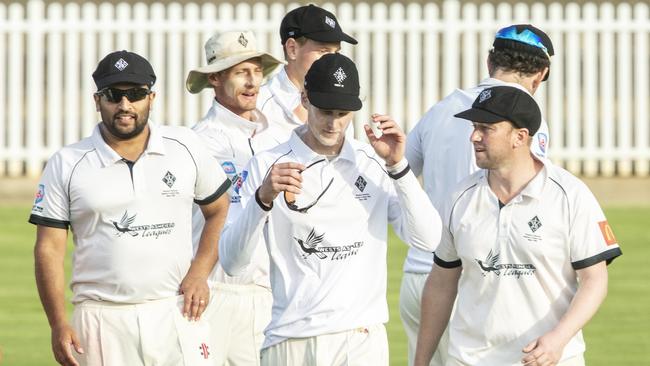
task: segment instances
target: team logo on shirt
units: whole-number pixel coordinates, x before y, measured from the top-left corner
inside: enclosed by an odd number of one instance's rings
[[[544,133],[538,133],[537,135],[539,148],[542,153],[546,154],[546,151],[548,139],[547,135]]]
[[[372,196],[368,193],[363,193],[366,188],[368,184],[367,180],[363,177],[359,175],[354,184],[356,187],[360,192],[355,194],[355,198],[360,201],[366,201]]]
[[[167,172],[163,178],[162,181],[170,188],[174,185],[176,178],[171,172],[167,171]]]
[[[541,221],[539,220],[538,216],[534,216],[528,223],[528,225],[533,233],[537,231],[542,225]]]
[[[120,237],[125,234],[135,237],[139,236],[144,237],[154,237],[157,239],[158,237],[171,234],[172,231],[176,224],[172,222],[140,225],[133,226],[137,216],[137,214],[130,215],[126,210],[119,221],[113,220],[110,221],[117,232],[116,236]]]
[[[38,186],[38,190],[35,196],[35,199],[34,204],[37,204],[43,201],[45,194],[45,187],[43,184],[39,184]]]
[[[355,183],[355,186],[362,192],[364,191],[367,184],[367,182],[362,176],[358,176],[358,177]]]
[[[510,276],[518,279],[522,276],[529,276],[534,274],[536,270],[535,266],[531,264],[514,264],[510,263],[506,264],[500,264],[500,253],[494,253],[491,249],[487,256],[484,260],[476,259],[475,260],[480,268],[483,272],[483,276],[486,277],[489,273],[493,273],[497,276],[502,277]]]
[[[336,246],[320,246],[324,239],[325,233],[318,235],[313,227],[305,240],[294,237],[303,253],[302,254],[303,259],[307,259],[313,255],[321,260],[331,259],[332,261],[337,260],[343,260],[351,256],[358,254],[359,249],[363,246],[364,242],[356,242],[350,245]]]

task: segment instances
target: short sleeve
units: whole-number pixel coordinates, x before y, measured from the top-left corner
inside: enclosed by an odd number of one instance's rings
[[[548,123],[543,119],[542,119],[540,127],[533,137],[533,140],[530,147],[532,153],[538,157],[543,158],[548,158],[550,137]]]
[[[453,211],[453,205],[457,201],[450,196],[443,206],[441,215],[442,223],[441,241],[434,253],[434,262],[439,266],[445,268],[455,268],[461,266],[462,264],[457,252],[454,240],[453,231],[453,224],[452,226],[453,219],[452,215]]]
[[[70,224],[69,198],[68,194],[67,187],[64,181],[64,175],[62,165],[62,157],[60,153],[56,153],[47,163],[38,185],[36,194],[30,216],[28,221],[32,224],[64,229],[68,228]]]
[[[195,132],[190,131],[192,138],[189,138],[188,145],[197,168],[197,173],[195,185],[194,200],[198,205],[205,205],[213,202],[226,193],[231,183],[223,171],[219,163],[210,153]]]
[[[606,260],[608,264],[615,258],[621,255],[622,253],[614,233],[596,199],[585,185],[574,202],[575,207],[572,212],[573,222],[570,230],[570,242],[571,262],[574,269],[580,269],[585,268]]]

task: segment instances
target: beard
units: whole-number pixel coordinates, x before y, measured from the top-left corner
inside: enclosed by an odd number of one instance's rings
[[[114,115],[110,118],[101,118],[103,119],[102,123],[106,128],[109,133],[119,140],[128,140],[133,138],[137,136],[142,133],[147,124],[148,119],[149,115],[149,110],[146,108],[141,117],[138,113],[132,112],[119,112]],[[126,131],[120,130],[117,126],[118,123],[116,121],[122,116],[128,116],[132,117],[135,122],[134,127],[130,131]]]

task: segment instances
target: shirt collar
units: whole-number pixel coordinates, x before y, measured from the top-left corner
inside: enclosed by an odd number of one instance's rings
[[[543,193],[543,190],[548,177],[548,169],[547,164],[549,164],[549,161],[545,159],[540,159],[535,156],[533,157],[542,163],[543,167],[521,192],[520,195],[523,196],[527,196],[539,200]]]
[[[284,66],[277,75],[269,81],[269,88],[275,99],[289,119],[293,122],[299,125],[304,124],[294,115],[293,111],[300,105],[301,91],[293,83],[289,78]]]
[[[483,89],[492,87],[497,86],[509,86],[517,88],[523,91],[524,91],[530,95],[530,92],[524,87],[520,84],[516,83],[508,82],[503,81],[499,79],[489,77],[482,80],[481,81],[478,85],[479,88]]]
[[[248,137],[252,136],[256,133],[259,133],[265,130],[268,126],[268,121],[262,112],[257,109],[252,111],[252,115],[253,121],[245,119],[237,115],[222,105],[215,99],[213,99],[213,103],[211,108],[208,113],[207,118],[211,121],[220,123],[226,126],[230,129],[238,130]]]
[[[301,133],[308,133],[306,124],[293,130],[288,142],[291,149],[299,162],[306,165],[316,160],[319,160],[327,157],[314,152],[310,147],[306,145],[300,136]],[[349,161],[353,163],[356,161],[354,148],[346,138],[344,141],[339,155],[332,160],[333,161],[340,159]]]
[[[91,136],[91,140],[103,165],[106,166],[110,165],[122,160],[124,159],[106,143],[102,136],[100,126],[101,121],[95,127]],[[143,154],[147,154],[151,153],[164,155],[165,151],[162,134],[159,127],[150,121],[148,123],[150,133],[146,148]]]

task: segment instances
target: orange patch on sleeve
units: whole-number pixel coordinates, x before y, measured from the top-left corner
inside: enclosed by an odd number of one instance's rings
[[[604,238],[607,245],[610,245],[617,244],[617,241],[614,235],[613,231],[607,221],[602,221],[598,223],[602,234]]]

